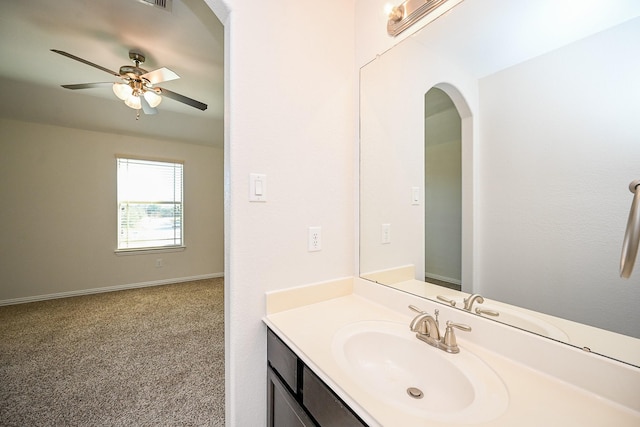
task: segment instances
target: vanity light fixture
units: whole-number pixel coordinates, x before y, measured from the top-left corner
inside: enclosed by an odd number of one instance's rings
[[[449,7],[443,8],[440,13],[436,14],[433,18],[434,19],[441,15],[463,0],[407,0],[398,6],[392,8],[388,14],[387,31],[389,35],[396,36],[408,28],[427,15],[431,13],[447,2]]]

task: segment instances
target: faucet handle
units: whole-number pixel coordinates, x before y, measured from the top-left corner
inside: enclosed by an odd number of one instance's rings
[[[472,328],[468,325],[459,323],[455,323],[451,321],[447,321],[446,326],[448,327],[446,328],[454,327],[463,331],[468,332],[472,331]]]
[[[497,317],[500,313],[498,311],[485,309],[481,309],[480,307],[476,307],[475,312],[480,315],[485,315]]]
[[[446,326],[445,334],[442,343],[442,347],[446,352],[451,353],[457,353],[460,351],[459,348],[453,328],[459,329],[463,331],[469,332],[472,330],[470,326],[463,324],[447,321]]]
[[[422,314],[426,313],[425,311],[413,305],[409,305],[408,308],[417,313]]]
[[[450,306],[455,307],[456,305],[456,301],[440,295],[437,295],[437,299],[444,302],[449,304]]]

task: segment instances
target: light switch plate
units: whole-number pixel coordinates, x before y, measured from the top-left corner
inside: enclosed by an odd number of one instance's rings
[[[420,187],[411,187],[411,198],[412,196],[411,203],[413,205],[419,205],[420,203]]]
[[[251,173],[249,183],[249,201],[254,202],[267,202],[267,186],[266,175],[264,174]]]

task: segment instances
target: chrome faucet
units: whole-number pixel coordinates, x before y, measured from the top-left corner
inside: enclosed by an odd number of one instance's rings
[[[413,305],[408,305],[411,310],[418,312],[418,315],[411,321],[410,326],[411,331],[416,332],[416,337],[422,341],[432,346],[440,349],[449,353],[457,353],[460,351],[453,328],[456,328],[465,331],[471,331],[471,327],[467,325],[455,323],[447,320],[445,333],[443,338],[440,333],[438,320],[439,310],[434,311],[435,317]]]
[[[480,304],[484,303],[484,299],[481,295],[477,294],[473,294],[463,300],[464,304],[464,309],[468,311],[472,311],[473,304],[476,302]],[[480,307],[476,307],[475,312],[480,315],[499,316],[498,312],[494,310],[481,309]]]
[[[434,310],[435,317],[410,304],[409,308],[419,313],[412,321],[410,325],[411,331],[415,332],[419,335],[428,338],[438,340],[440,339],[439,324],[438,320],[439,310]]]
[[[482,304],[484,302],[484,298],[478,294],[473,294],[463,300],[464,307],[462,308],[465,310],[471,312],[473,304],[477,301],[478,304]],[[483,309],[479,307],[476,307],[474,312],[480,315],[499,316],[499,312],[493,310]],[[438,294],[437,299],[449,304],[450,306],[455,307],[456,305],[456,301]]]
[[[484,298],[479,294],[472,294],[463,300],[464,304],[464,309],[470,312],[473,306],[473,304],[477,301],[479,305],[480,304],[484,303]]]

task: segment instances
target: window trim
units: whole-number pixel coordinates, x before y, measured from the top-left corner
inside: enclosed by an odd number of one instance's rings
[[[186,249],[185,240],[184,219],[185,217],[184,212],[185,198],[184,171],[185,161],[175,159],[158,157],[123,154],[115,153],[116,173],[116,242],[116,246],[114,250],[115,255],[121,256],[151,253],[176,252],[181,252]],[[126,248],[118,248],[119,239],[118,234],[120,230],[119,219],[119,207],[118,184],[118,159],[146,161],[151,162],[170,163],[182,165],[181,214],[182,212],[181,227],[181,244],[175,245],[152,247]]]
[[[185,245],[181,245],[179,246],[172,246],[153,248],[135,248],[119,249],[115,249],[114,252],[116,255],[121,256],[140,254],[148,253],[181,252],[187,249]]]

